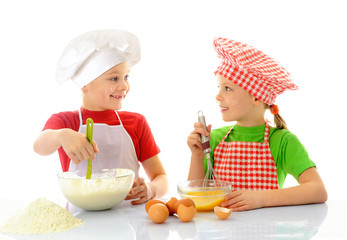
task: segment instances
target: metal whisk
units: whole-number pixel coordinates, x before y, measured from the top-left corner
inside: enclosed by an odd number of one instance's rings
[[[201,138],[202,142],[203,152],[206,157],[207,165],[207,167],[203,183],[203,187],[205,188],[208,187],[213,187],[219,185],[219,179],[217,175],[215,175],[211,161],[210,156],[211,150],[209,138],[201,134]],[[202,123],[204,126],[207,131],[205,117],[203,114],[202,110],[198,111],[198,122]],[[218,182],[215,181],[217,180]]]

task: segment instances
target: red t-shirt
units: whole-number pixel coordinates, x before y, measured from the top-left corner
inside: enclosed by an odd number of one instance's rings
[[[150,128],[144,116],[140,114],[131,112],[119,111],[118,113],[124,127],[132,139],[138,160],[141,162],[158,154],[160,151],[156,144]],[[67,111],[54,114],[49,118],[44,127],[43,130],[48,129],[56,129],[69,128],[78,131],[80,126],[79,114],[78,111]],[[83,117],[83,123],[84,125],[87,118],[92,118],[95,123],[104,123],[110,125],[119,125],[120,123],[114,110],[98,111],[91,111],[81,108],[81,112]],[[63,171],[69,171],[70,159],[61,146],[58,151]]]

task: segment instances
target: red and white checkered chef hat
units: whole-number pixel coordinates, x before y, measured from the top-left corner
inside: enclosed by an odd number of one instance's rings
[[[224,38],[216,38],[214,41],[214,46],[219,58],[223,60],[215,72],[215,74],[219,74],[224,77],[230,80],[263,102],[269,105],[273,105],[277,96],[287,89],[294,90],[298,89],[298,86],[294,84],[289,73],[276,61],[255,48],[245,44],[232,40]]]

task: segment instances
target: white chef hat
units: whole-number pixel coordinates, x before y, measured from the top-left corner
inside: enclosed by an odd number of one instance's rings
[[[82,34],[71,41],[65,49],[58,63],[56,75],[56,79],[59,84],[71,79],[74,82],[81,88],[89,83],[111,68],[123,62],[129,62],[130,66],[135,65],[140,59],[140,46],[138,38],[133,34],[129,32],[121,30],[97,30]]]

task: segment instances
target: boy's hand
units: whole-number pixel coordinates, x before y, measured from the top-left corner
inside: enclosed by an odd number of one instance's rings
[[[194,130],[190,133],[189,137],[188,135],[187,143],[193,155],[194,154],[199,154],[201,155],[203,151],[201,139],[201,134],[205,135],[206,137],[210,137],[211,125],[208,125],[207,127],[207,131],[204,126],[204,125],[198,122],[195,122],[194,125]]]
[[[143,203],[151,199],[152,197],[152,191],[149,184],[145,183],[145,181],[143,178],[139,178],[134,181],[132,188],[129,193],[125,199],[126,200],[136,199],[138,200],[131,201],[131,204],[135,205]]]
[[[95,153],[99,152],[98,151],[97,146],[95,141],[93,141],[93,146],[90,144],[86,137],[86,135],[72,130],[70,129],[63,129],[59,135],[59,138],[61,145],[68,156],[75,164],[78,164],[84,160],[85,160],[89,159],[94,160],[95,156]]]

